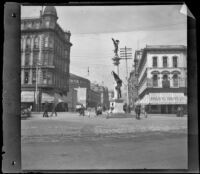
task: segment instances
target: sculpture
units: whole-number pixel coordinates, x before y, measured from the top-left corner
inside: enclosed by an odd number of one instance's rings
[[[117,92],[117,99],[121,98],[121,91],[122,81],[117,74],[113,71],[112,70],[112,75],[113,75],[116,82],[116,87],[115,88]]]
[[[119,40],[115,40],[112,38],[115,49],[114,52],[116,57],[117,56],[118,58],[118,50]]]

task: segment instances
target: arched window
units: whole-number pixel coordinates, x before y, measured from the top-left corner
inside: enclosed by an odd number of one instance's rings
[[[158,76],[159,75],[155,74],[153,76],[153,87],[157,87],[158,85]]]
[[[49,47],[52,48],[53,48],[53,40],[51,36],[49,39]]]
[[[31,40],[29,36],[26,40],[26,48],[31,48]]]
[[[164,73],[163,78],[162,84],[163,88],[169,88],[170,87],[170,83],[168,79],[168,75],[166,73],[165,75]]]
[[[48,41],[49,39],[47,35],[44,39],[44,47],[48,47]]]
[[[34,39],[34,48],[39,48],[39,37],[37,35]]]
[[[173,85],[174,87],[178,87],[178,76],[179,75],[175,74],[173,76]]]
[[[31,65],[30,64],[30,54],[25,54],[25,66]]]

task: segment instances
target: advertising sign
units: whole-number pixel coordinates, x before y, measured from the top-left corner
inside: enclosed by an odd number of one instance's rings
[[[149,96],[149,100],[150,104],[187,104],[187,96],[183,96],[185,95],[182,93],[150,93]]]
[[[86,106],[87,92],[87,88],[76,88],[77,92],[77,102],[83,104],[85,108]]]
[[[22,91],[21,94],[21,102],[34,102],[34,91]]]
[[[49,103],[53,103],[54,101],[54,96],[52,96],[46,93],[42,93],[42,103],[49,102]]]

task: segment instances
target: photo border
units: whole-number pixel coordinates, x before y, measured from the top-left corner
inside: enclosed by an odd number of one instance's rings
[[[20,45],[20,5],[41,5],[41,3],[17,3],[7,2],[4,6],[4,44],[3,67],[3,138],[3,152],[5,152],[2,157],[3,172],[66,172],[70,172],[74,173],[85,172],[91,173],[96,172],[98,173],[103,172],[113,172],[118,173],[125,172],[127,173],[132,172],[136,172],[140,173],[145,172],[153,172],[155,173],[160,172],[173,173],[180,172],[199,171],[198,140],[198,119],[197,96],[197,59],[196,20],[190,16],[187,16],[187,58],[188,68],[188,170],[182,169],[160,169],[154,170],[150,169],[144,170],[137,169],[117,170],[112,169],[106,170],[57,170],[21,170],[21,130],[20,101],[21,81],[20,74],[21,70]],[[133,2],[129,3],[123,2],[88,2],[82,3],[78,2],[60,3],[62,4],[54,3],[43,3],[43,5],[50,5],[63,6],[67,5],[72,6],[78,5],[80,6],[115,5],[176,5],[183,4],[183,2],[165,2],[161,3],[157,2],[150,2]]]

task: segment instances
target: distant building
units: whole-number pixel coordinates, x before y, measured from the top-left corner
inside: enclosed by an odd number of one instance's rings
[[[99,104],[100,104],[106,108],[109,108],[109,99],[108,88],[105,87],[97,84],[91,83],[91,90],[95,91],[96,92],[100,93],[100,97],[101,96]]]
[[[128,92],[129,96],[128,94],[129,99],[128,97],[130,107],[133,108],[134,108],[135,103],[138,97],[137,92],[137,77],[135,71],[135,69],[133,69],[130,73],[130,75],[128,81]]]
[[[44,12],[41,12],[40,16],[32,18],[22,18],[21,21],[21,97],[21,101],[22,105],[33,105],[33,110],[42,110],[43,104],[47,101],[52,104],[55,100],[63,104],[63,106],[59,106],[60,109],[67,110],[67,104],[65,100],[69,89],[69,76],[70,54],[70,49],[72,45],[70,42],[70,38],[71,34],[69,31],[64,31],[57,22],[58,18],[56,8],[52,6],[48,6],[44,8]]]
[[[141,56],[136,68],[136,72],[138,76],[138,92],[139,102],[143,105],[148,105],[148,112],[153,113],[176,113],[178,106],[182,106],[187,111],[187,47],[180,45],[163,45],[151,46],[149,45],[141,51]]]
[[[89,101],[90,85],[90,81],[87,79],[77,75],[70,73],[69,84],[69,95],[67,96],[68,100],[69,110],[71,111],[75,111],[76,107],[76,104],[80,103],[84,105],[85,106]]]

